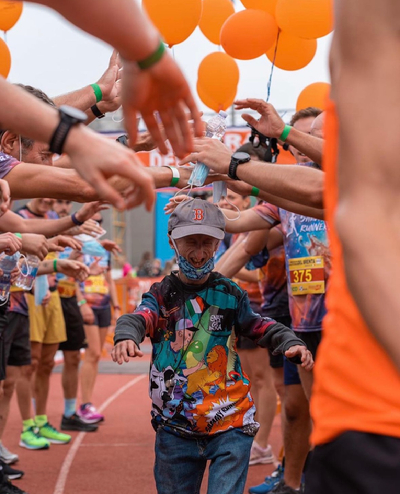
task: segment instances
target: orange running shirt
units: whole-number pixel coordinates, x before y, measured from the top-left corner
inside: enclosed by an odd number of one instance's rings
[[[323,324],[323,339],[318,351],[318,357],[315,369],[315,381],[311,406],[311,412],[315,425],[312,437],[313,444],[320,444],[330,441],[343,432],[350,430],[400,437],[400,374],[367,328],[346,286],[341,245],[334,227],[334,215],[338,200],[337,167],[338,122],[334,105],[330,103],[327,112],[325,134],[327,139],[325,147],[324,165],[325,177],[325,203],[332,256],[332,268],[329,288],[326,300],[328,312]],[[398,325],[399,321],[393,321],[393,325]]]

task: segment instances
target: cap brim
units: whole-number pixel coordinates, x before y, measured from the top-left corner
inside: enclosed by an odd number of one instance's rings
[[[202,225],[189,225],[175,228],[170,234],[173,239],[179,239],[190,235],[199,234],[206,235],[210,236],[219,240],[223,240],[225,235],[224,231],[218,228]]]

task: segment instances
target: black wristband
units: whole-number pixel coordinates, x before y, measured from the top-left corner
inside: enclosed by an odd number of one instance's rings
[[[105,113],[104,115],[95,103],[91,108],[91,110],[95,117],[100,119],[101,118],[105,117]]]
[[[83,225],[84,222],[79,221],[76,216],[76,213],[74,213],[71,215],[71,219],[72,221],[75,225],[79,226]]]
[[[59,113],[60,119],[59,123],[52,136],[49,146],[49,150],[53,153],[58,154],[62,154],[64,144],[70,131],[72,127],[81,123],[87,120],[87,115],[83,112],[75,108],[64,105],[58,109]]]

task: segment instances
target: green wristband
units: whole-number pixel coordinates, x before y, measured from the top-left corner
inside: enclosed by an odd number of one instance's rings
[[[284,142],[285,142],[292,128],[291,126],[287,125],[285,125],[285,127],[281,135],[278,139]]]
[[[102,96],[102,91],[99,85],[97,84],[91,84],[91,86],[94,92],[96,99],[96,103],[102,101],[103,95]]]
[[[160,40],[160,43],[158,47],[155,52],[154,52],[146,58],[142,60],[137,62],[138,65],[141,70],[144,70],[149,68],[156,64],[162,57],[165,51],[165,46],[162,40]]]
[[[77,305],[80,307],[88,302],[87,301],[86,299],[85,299],[83,299],[79,301],[78,300]]]
[[[21,233],[16,233],[14,234],[17,238],[22,239],[22,237]]]
[[[260,190],[256,187],[253,186],[251,192],[251,194],[250,195],[254,197],[258,197],[258,196],[260,192]]]
[[[53,272],[57,272],[57,259],[54,259],[53,264]]]
[[[180,173],[178,168],[169,165],[165,165],[165,167],[168,167],[172,172],[173,176],[171,180],[170,186],[174,186],[173,187],[177,185],[180,179]]]

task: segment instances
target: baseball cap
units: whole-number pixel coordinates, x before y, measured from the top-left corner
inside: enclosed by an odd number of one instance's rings
[[[220,240],[224,239],[225,231],[225,220],[223,215],[219,208],[213,204],[201,199],[197,199],[187,200],[178,205],[170,217],[168,224],[168,232],[174,240],[195,234],[201,234],[210,236]]]

